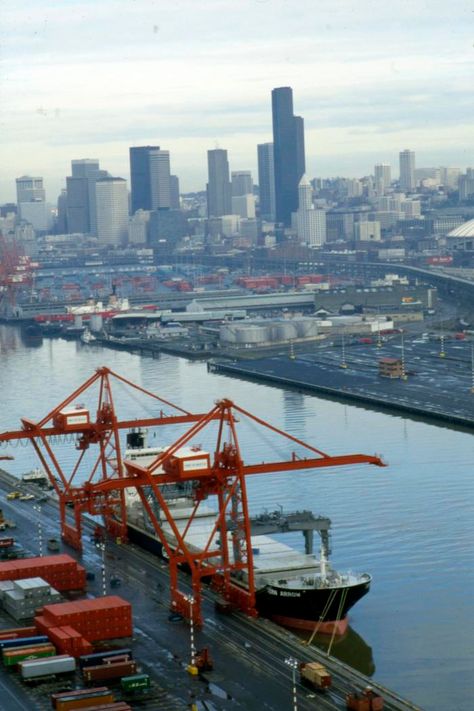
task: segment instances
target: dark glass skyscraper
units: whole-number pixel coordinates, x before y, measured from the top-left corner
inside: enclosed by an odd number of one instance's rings
[[[257,145],[258,157],[258,174],[259,186],[260,208],[260,215],[262,219],[273,221],[275,218],[275,197],[274,174],[274,150],[273,143],[265,143]]]
[[[169,151],[161,150],[159,146],[140,146],[130,148],[131,200],[131,213],[133,214],[139,209],[147,210],[170,209],[170,160]]]
[[[275,187],[276,221],[287,225],[291,225],[291,214],[298,209],[298,185],[305,171],[304,128],[303,118],[293,115],[293,102],[292,89],[288,87],[279,87],[272,90],[272,108],[273,130]]]
[[[214,149],[207,152],[208,160],[207,206],[208,210],[208,217],[219,217],[223,215],[231,214],[232,210],[231,195],[231,185],[229,175],[229,164],[226,150],[222,149]]]

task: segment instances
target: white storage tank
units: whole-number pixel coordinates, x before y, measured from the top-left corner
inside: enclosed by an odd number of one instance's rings
[[[266,342],[268,336],[267,331],[268,331],[267,327],[263,327],[255,325],[249,325],[237,329],[237,342],[240,344],[260,344]]]
[[[295,319],[294,322],[296,326],[299,339],[300,338],[309,338],[314,337],[318,335],[317,323],[314,319],[306,318],[302,318],[298,319]]]
[[[81,315],[75,315],[74,320],[74,327],[77,328],[82,328],[83,326],[83,320]]]
[[[284,322],[280,322],[277,328],[278,340],[282,341],[286,341],[294,339],[297,337],[297,329],[295,325],[290,321],[286,321]]]
[[[219,331],[219,340],[225,343],[236,343],[236,330],[234,325],[225,324],[220,326]]]

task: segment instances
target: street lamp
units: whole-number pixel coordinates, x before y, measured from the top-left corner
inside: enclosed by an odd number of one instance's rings
[[[404,333],[402,329],[401,334],[401,366],[402,376],[401,376],[403,380],[407,380],[405,361],[404,337]]]
[[[342,361],[340,364],[340,368],[346,369],[347,367],[346,359],[345,354],[345,335],[343,330],[341,334],[342,336]]]
[[[96,543],[96,547],[101,551],[101,566],[102,588],[102,595],[105,596],[107,595],[106,569],[105,564],[105,553],[106,547],[104,542]]]
[[[195,601],[193,595],[185,596],[185,598],[190,606],[190,663],[187,669],[188,673],[194,676],[198,675],[198,670],[195,663],[196,652],[195,648],[194,635],[194,629],[193,606]]]
[[[285,659],[285,663],[291,668],[292,672],[292,711],[297,711],[298,709],[297,699],[296,676],[296,671],[298,667],[298,662],[294,657],[289,657]]]
[[[43,555],[43,547],[42,524],[41,513],[42,509],[40,504],[32,506],[33,508],[39,515],[37,523],[38,536],[39,552],[39,556],[42,557]]]

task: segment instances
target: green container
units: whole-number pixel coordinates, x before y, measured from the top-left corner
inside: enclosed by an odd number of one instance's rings
[[[47,657],[56,656],[56,650],[49,650],[47,649],[43,650],[39,650],[32,652],[26,653],[19,651],[18,654],[12,655],[8,657],[4,656],[3,661],[6,666],[14,666],[24,661]]]
[[[148,689],[150,686],[150,679],[149,675],[145,674],[140,674],[138,675],[134,675],[122,677],[121,682],[121,687],[123,691],[128,692],[139,690]]]

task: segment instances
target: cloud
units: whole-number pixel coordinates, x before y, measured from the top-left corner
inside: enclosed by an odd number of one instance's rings
[[[128,175],[128,145],[152,142],[168,147],[185,186],[199,188],[205,183],[205,151],[217,141],[230,150],[233,164],[256,169],[256,142],[271,140],[270,89],[287,84],[294,88],[295,111],[305,118],[308,165],[319,171],[322,156],[334,156],[333,164],[347,170],[353,155],[351,175],[370,170],[374,148],[396,156],[399,149],[408,146],[436,161],[463,143],[467,163],[474,141],[464,128],[474,114],[472,41],[468,20],[472,17],[470,2],[459,0],[455,9],[440,0],[382,3],[371,0],[322,0],[315,6],[313,0],[300,0],[297,6],[286,0],[205,0],[174,0],[173,4],[150,0],[64,0],[60,2],[28,0],[5,0],[0,7],[0,41],[4,63],[0,79],[0,143],[3,147],[0,180],[14,182],[14,177],[27,171],[41,174],[59,184],[73,157],[98,156],[104,166]]]

